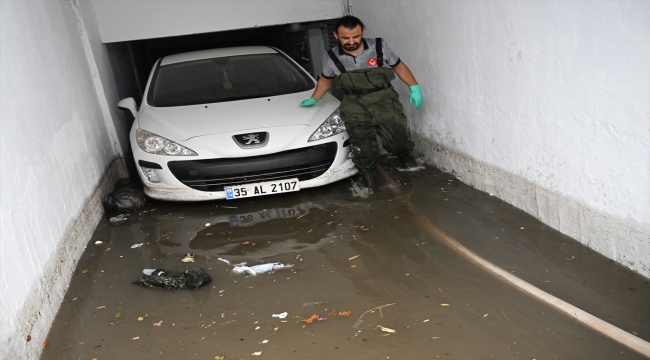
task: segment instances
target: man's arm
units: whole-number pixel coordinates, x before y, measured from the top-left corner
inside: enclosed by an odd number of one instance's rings
[[[322,76],[320,76],[317,82],[317,84],[313,94],[312,94],[311,98],[318,100],[320,100],[330,88],[332,85],[334,81],[334,79],[328,79]]]
[[[398,65],[397,65],[392,68],[396,74],[406,85],[411,86],[418,84],[414,76],[406,64],[402,61],[400,61]]]
[[[334,79],[330,79],[320,76],[317,82],[316,87],[312,95],[309,99],[304,100],[299,106],[303,107],[307,107],[315,105],[325,94],[329,90],[333,83]]]
[[[409,68],[408,68],[404,62],[400,61],[400,63],[393,67],[393,69],[397,76],[407,85],[408,85],[411,91],[409,99],[409,104],[414,104],[414,108],[417,109],[422,105],[424,99],[419,85],[418,84]]]

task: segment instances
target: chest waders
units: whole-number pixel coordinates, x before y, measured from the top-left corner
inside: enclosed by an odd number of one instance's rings
[[[348,71],[331,50],[327,52],[341,73],[336,80],[336,85],[345,92],[340,108],[341,117],[344,122],[350,138],[353,161],[356,166],[361,172],[367,185],[376,191],[376,169],[379,153],[376,139],[378,135],[381,139],[383,146],[387,151],[400,158],[406,157],[414,147],[414,143],[410,139],[407,129],[407,119],[403,112],[403,107],[399,101],[399,95],[392,87],[390,82],[395,79],[394,71],[390,68],[383,67],[383,55],[381,49],[381,38],[376,40],[377,48],[377,67]]]

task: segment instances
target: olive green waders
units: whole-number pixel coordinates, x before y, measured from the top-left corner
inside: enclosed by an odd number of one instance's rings
[[[379,153],[376,139],[377,135],[381,138],[383,146],[386,150],[401,159],[407,157],[414,147],[414,143],[410,139],[407,129],[407,119],[403,112],[403,107],[399,101],[399,95],[392,87],[389,82],[396,78],[394,72],[391,68],[378,67],[345,72],[337,78],[336,83],[345,93],[340,109],[341,117],[344,122],[350,138],[353,161],[356,166],[361,172],[367,185],[377,191],[376,176],[376,169]]]

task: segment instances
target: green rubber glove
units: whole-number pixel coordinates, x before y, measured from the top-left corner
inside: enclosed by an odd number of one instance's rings
[[[298,106],[303,107],[309,107],[314,105],[318,103],[321,100],[312,99],[314,98],[310,98],[305,100]]]
[[[422,105],[423,101],[423,97],[420,86],[419,84],[415,84],[417,85],[410,86],[411,91],[409,100],[409,104],[413,104],[414,102],[414,109],[417,109],[416,110]]]

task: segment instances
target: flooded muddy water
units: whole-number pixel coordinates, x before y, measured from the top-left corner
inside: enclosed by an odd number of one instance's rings
[[[384,158],[381,191],[366,198],[352,197],[350,179],[321,188],[279,195],[236,200],[195,203],[154,202],[117,225],[109,222],[110,213],[98,226],[77,267],[63,303],[50,332],[41,359],[454,359],[642,359],[641,355],[493,276],[447,245],[416,219],[425,218],[476,254],[541,289],[645,340],[650,340],[650,285],[647,280],[542,224],[530,216],[431,167],[419,172],[399,173],[394,160]],[[133,285],[145,269],[183,270],[199,266],[211,276],[213,282],[196,290],[170,290]],[[244,278],[231,272],[232,267],[218,258],[250,266],[274,262],[293,264],[294,268]],[[194,262],[181,261],[186,253],[194,253]],[[286,319],[272,316],[287,311]],[[311,323],[299,321],[317,315]]]

